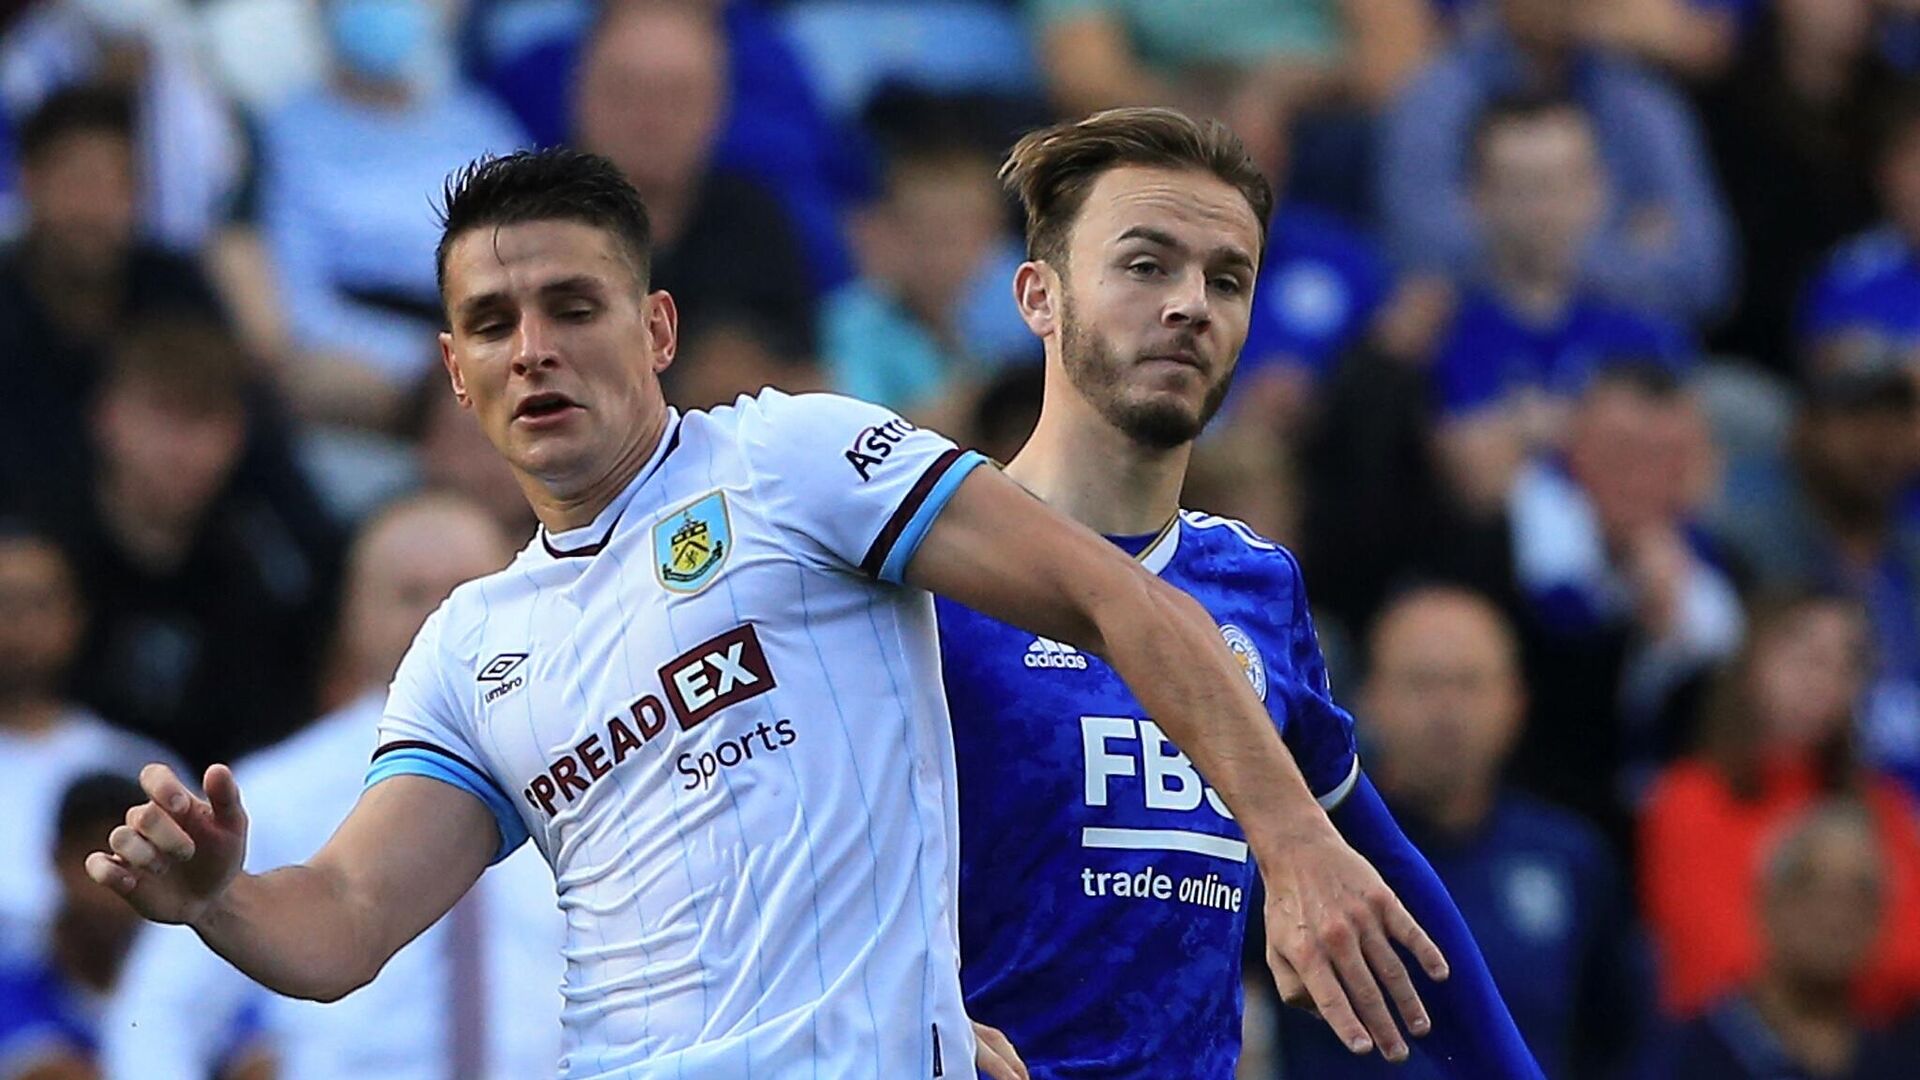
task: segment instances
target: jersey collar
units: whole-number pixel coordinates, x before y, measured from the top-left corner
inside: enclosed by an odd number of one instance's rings
[[[1180,535],[1180,514],[1176,512],[1159,534],[1136,558],[1146,570],[1158,576],[1171,561],[1179,545]]]
[[[680,437],[680,412],[669,406],[666,422],[651,456],[625,488],[588,524],[558,533],[551,533],[543,525],[539,531],[539,541],[545,552],[552,558],[587,558],[598,554],[611,539],[620,519],[639,491],[659,470],[667,457],[677,447]]]

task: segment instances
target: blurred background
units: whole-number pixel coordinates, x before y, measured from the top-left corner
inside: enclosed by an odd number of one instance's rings
[[[1300,553],[1339,698],[1355,712],[1369,770],[1459,900],[1529,1041],[1552,1078],[1920,1077],[1920,666],[1920,0],[0,0],[0,780],[0,1078],[534,1076],[550,1068],[554,921],[550,881],[504,868],[371,989],[330,1008],[260,998],[179,934],[142,933],[78,864],[139,794],[126,781],[142,761],[238,761],[260,834],[291,837],[261,865],[305,857],[353,800],[378,696],[414,629],[453,583],[500,565],[535,525],[510,476],[447,390],[436,351],[435,202],[446,172],[478,154],[566,142],[610,156],[642,192],[655,221],[655,282],[678,298],[686,332],[669,399],[698,408],[765,387],[838,390],[887,405],[1006,460],[1038,414],[1040,354],[1009,299],[1019,226],[993,171],[1021,130],[1115,104],[1168,104],[1230,122],[1281,192],[1234,392],[1196,453],[1186,504],[1244,520]],[[1246,1078],[1386,1076],[1274,1001],[1250,948]]]

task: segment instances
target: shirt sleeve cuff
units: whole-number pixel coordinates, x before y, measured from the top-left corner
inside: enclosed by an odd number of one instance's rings
[[[508,798],[493,781],[467,762],[450,753],[426,744],[390,744],[377,752],[367,774],[364,787],[369,788],[384,780],[403,775],[421,776],[437,780],[467,792],[482,801],[494,818],[499,831],[500,843],[491,862],[496,863],[504,859],[529,838],[526,826]]]

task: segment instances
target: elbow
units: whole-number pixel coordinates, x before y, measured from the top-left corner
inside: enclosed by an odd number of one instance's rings
[[[319,980],[299,986],[275,989],[286,996],[322,1004],[334,1004],[371,983],[378,973],[378,968],[364,971],[339,973],[327,980]]]

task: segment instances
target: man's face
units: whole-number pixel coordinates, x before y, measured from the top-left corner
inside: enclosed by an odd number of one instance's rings
[[[1879,853],[1872,833],[1866,829],[1825,828],[1819,831],[1803,864],[1773,886],[1765,900],[1764,923],[1771,963],[1801,982],[1831,986],[1843,985],[1857,973],[1881,928],[1884,882]]]
[[[172,527],[199,520],[228,482],[244,447],[246,420],[239,407],[212,409],[182,406],[169,394],[137,377],[125,377],[105,388],[95,414],[96,440],[106,472],[116,480],[115,490],[131,500],[132,508]]]
[[[58,550],[36,539],[0,540],[0,658],[0,701],[54,693],[73,656],[82,630],[82,611],[75,580]]]
[[[1915,474],[1917,462],[1913,434],[1914,419],[1909,410],[1890,406],[1853,409],[1812,409],[1802,422],[1800,440],[1804,465],[1809,482],[1835,501],[1859,513],[1880,513],[1890,507]]]
[[[136,221],[137,185],[132,147],[126,139],[110,133],[80,131],[63,137],[46,147],[37,159],[22,170],[22,183],[30,214],[29,233],[39,241],[35,250],[77,273],[93,278],[114,272],[132,243]]]
[[[1603,533],[1611,540],[1624,541],[1647,528],[1675,524],[1689,509],[1692,479],[1699,475],[1705,435],[1700,418],[1689,397],[1656,398],[1629,386],[1599,385],[1586,392],[1575,411],[1568,449],[1569,469],[1591,500]]]
[[[643,193],[690,184],[705,166],[725,105],[725,55],[709,16],[668,5],[639,5],[608,18],[599,36],[591,43],[577,93],[578,136],[582,147],[610,158]]]
[[[1581,252],[1601,222],[1605,199],[1597,148],[1587,121],[1575,111],[1561,110],[1536,117],[1503,121],[1484,135],[1475,193],[1487,241],[1494,255],[1531,273],[1574,274]]]
[[[1077,392],[1126,435],[1149,446],[1171,448],[1196,438],[1224,397],[1248,329],[1253,286],[1261,244],[1261,224],[1237,188],[1200,171],[1129,166],[1109,170],[1094,183],[1067,238],[1068,264],[1063,270],[1059,329],[1064,370]]]
[[[664,406],[658,376],[675,355],[677,314],[667,293],[644,294],[635,269],[611,233],[580,222],[551,220],[473,229],[456,239],[448,254],[444,288],[451,332],[441,335],[443,357],[457,395],[473,409],[486,436],[522,479],[563,498],[582,492],[637,452]]]
[[[1384,782],[1395,797],[1416,806],[1433,806],[1460,792],[1492,786],[1519,730],[1524,701],[1511,638],[1493,611],[1482,602],[1458,594],[1438,592],[1418,594],[1401,602],[1383,617],[1372,642],[1372,666],[1363,692],[1365,729],[1382,754]]]
[[[508,560],[507,543],[496,524],[476,506],[450,500],[405,507],[378,521],[356,551],[352,578],[348,583],[348,623],[345,630],[365,678],[388,681],[425,619],[460,584],[498,570]]]
[[[924,314],[945,318],[973,280],[1001,234],[1005,214],[990,164],[968,158],[945,157],[896,166],[887,197],[876,207],[861,233],[863,254],[870,274],[895,286],[910,306]]]
[[[1871,645],[1868,626],[1860,610],[1838,600],[1803,605],[1756,640],[1749,675],[1760,715],[1754,718],[1769,745],[1808,748],[1832,739],[1851,723],[1855,704],[1864,690],[1870,670]]]

